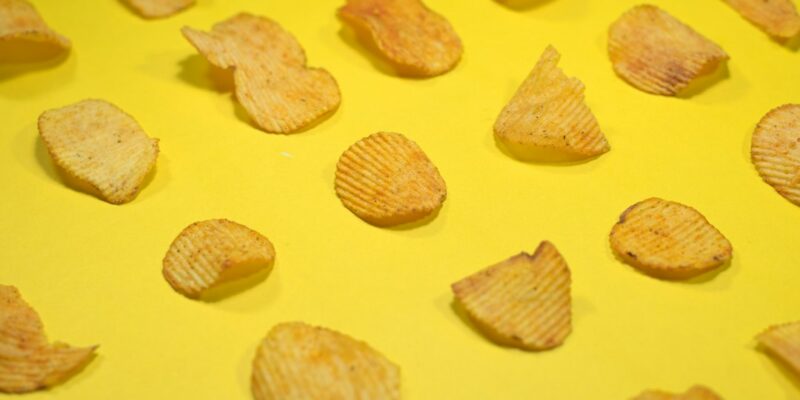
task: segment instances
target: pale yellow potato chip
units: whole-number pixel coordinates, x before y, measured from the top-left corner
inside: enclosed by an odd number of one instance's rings
[[[47,341],[42,323],[37,313],[22,298],[18,290],[12,286],[0,285],[0,392],[13,393],[24,393],[46,388],[57,384],[69,378],[90,361],[97,346],[77,348],[58,342],[51,344]]]
[[[102,100],[89,99],[61,108],[46,111],[39,117],[38,124],[40,136],[55,164],[65,174],[68,181],[74,181],[80,186],[88,187],[92,193],[113,204],[121,204],[133,200],[139,192],[145,179],[155,164],[158,153],[158,139],[149,138],[136,121],[129,115],[114,105]]]
[[[773,326],[757,336],[757,340],[770,353],[774,355],[783,362],[800,377],[800,321]]]
[[[453,69],[460,59],[463,51],[460,39],[450,24],[444,17],[429,9],[419,0],[347,0],[346,5],[339,9],[339,16],[355,29],[358,34],[372,41],[377,49],[395,68],[399,74],[404,75],[425,77],[439,75]]]
[[[69,49],[71,44],[68,39],[49,28],[32,4],[25,0],[0,0],[0,44],[16,40],[20,40],[28,42],[49,44],[57,47],[61,49]]]
[[[707,387],[700,385],[695,385],[682,394],[677,394],[656,390],[649,390],[642,393],[632,399],[633,400],[723,400],[720,396]]]
[[[610,28],[608,38],[608,52],[615,71],[619,76],[638,89],[650,93],[669,96],[676,95],[698,77],[712,73],[729,57],[720,47],[656,6],[650,5],[639,5],[624,13]]]
[[[335,331],[298,322],[292,322],[275,325],[260,344],[253,361],[251,388],[255,400],[337,400],[400,399],[400,368],[366,344]]]
[[[686,279],[712,270],[728,262],[732,256],[732,247],[729,241],[696,210],[682,204],[655,198],[651,198],[632,205],[622,214],[610,233],[610,244],[615,254],[628,264],[654,277],[670,279]]]
[[[762,178],[780,194],[796,205],[800,205],[800,104],[787,104],[772,110],[763,117],[756,127],[751,142],[751,159]]]
[[[182,28],[182,33],[197,50],[213,65],[220,68],[233,70],[236,97],[259,127],[268,132],[281,133],[295,132],[311,125],[325,116],[335,111],[340,102],[340,92],[335,79],[324,69],[307,67],[305,53],[295,38],[274,21],[245,13],[241,13],[214,26],[211,32],[207,33],[187,27]]]
[[[142,16],[146,18],[162,18],[170,16],[179,12],[191,6],[195,3],[195,0],[126,0],[131,7]]]
[[[446,197],[446,185],[438,170],[417,144],[398,133],[379,132],[362,139],[355,143],[342,154],[336,166],[335,189],[338,196],[346,208],[368,223],[378,226],[389,226],[412,222],[430,215],[440,208]]]
[[[609,150],[608,142],[601,131],[596,119],[584,101],[584,86],[578,79],[567,77],[557,66],[560,55],[552,46],[548,46],[529,75],[497,118],[494,127],[495,137],[517,158],[529,160],[557,161],[583,159],[599,155]]]
[[[781,40],[791,39],[800,35],[800,17],[792,0],[724,0],[749,21],[774,38]]]
[[[200,298],[211,289],[221,284],[246,277],[270,268],[274,262],[275,252],[273,245],[266,237],[243,225],[224,219],[213,219],[194,223],[185,228],[173,241],[163,260],[163,274],[168,283],[178,292],[190,298]]]
[[[470,317],[489,338],[498,343],[530,350],[545,350],[560,346],[571,332],[571,274],[566,262],[551,242],[543,241],[532,255],[524,252],[478,272],[451,285],[456,298]]]

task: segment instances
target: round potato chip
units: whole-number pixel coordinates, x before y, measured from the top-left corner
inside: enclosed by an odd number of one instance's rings
[[[766,348],[766,350],[780,359],[800,377],[800,321],[773,326],[757,336],[757,340]]]
[[[796,205],[800,205],[800,104],[786,104],[770,111],[759,122],[754,132],[751,143],[751,159],[761,177],[781,195]]]
[[[48,27],[31,3],[25,0],[0,0],[0,42],[15,39],[20,39],[32,42],[44,42],[52,44],[64,49],[69,49],[71,45],[69,40],[63,36],[55,32]]]
[[[649,390],[642,393],[631,400],[722,400],[722,398],[710,389],[701,385],[695,385],[682,394],[675,394],[658,390]]]
[[[146,18],[162,18],[170,16],[184,10],[194,4],[196,0],[126,0],[131,7],[142,16]]]
[[[800,35],[800,17],[795,6],[791,0],[725,0],[729,5],[739,12],[742,16],[768,34],[773,37],[779,40],[786,40],[791,39]]]

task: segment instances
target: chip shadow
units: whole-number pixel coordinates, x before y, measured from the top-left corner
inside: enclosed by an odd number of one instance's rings
[[[271,275],[274,265],[274,261],[267,266],[267,267],[252,274],[244,277],[219,284],[207,290],[199,299],[206,303],[216,303],[252,288],[265,281]]]
[[[698,77],[692,81],[676,95],[677,98],[688,99],[703,93],[711,87],[724,80],[730,79],[730,73],[728,63],[727,61],[723,61],[713,72]]]
[[[69,57],[70,51],[49,43],[40,43],[24,41],[7,40],[9,41],[0,41],[0,82],[11,79],[19,75],[32,72],[54,68],[63,63]]]

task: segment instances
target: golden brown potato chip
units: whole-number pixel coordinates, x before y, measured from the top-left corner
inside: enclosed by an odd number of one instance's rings
[[[71,44],[68,39],[50,29],[32,5],[27,0],[0,0],[0,44],[12,40],[23,40],[29,42],[49,44],[64,49],[69,49]]]
[[[67,379],[79,370],[92,359],[93,353],[97,346],[82,348],[71,347],[66,344],[57,342],[53,344],[48,343],[41,320],[37,314],[22,298],[18,290],[12,286],[0,285],[0,392],[13,393],[29,392],[55,385]]]
[[[370,38],[383,56],[394,66],[399,74],[412,76],[433,76],[442,74],[454,68],[460,59],[463,49],[459,37],[445,18],[429,9],[419,0],[347,0],[346,5],[339,9],[339,15],[356,30],[360,36]]]
[[[217,219],[193,223],[183,230],[172,243],[163,260],[163,276],[176,291],[190,298],[198,298],[217,285],[248,276],[271,267],[275,257],[275,251],[272,244],[267,238],[245,226],[225,219]]]
[[[610,233],[611,246],[616,255],[629,264],[652,276],[670,279],[686,279],[717,268],[732,258],[732,247],[728,240],[695,209],[678,203],[655,198],[651,198],[632,205],[622,214]]]
[[[340,102],[340,92],[335,79],[324,69],[306,67],[306,59],[303,49],[293,36],[284,30],[275,22],[266,18],[242,13],[214,26],[211,32],[207,33],[184,26],[182,33],[212,65],[225,69],[233,69],[236,97],[249,114],[261,128],[268,132],[285,133],[293,132],[308,126],[336,109]]]
[[[570,271],[564,259],[550,242],[543,241],[532,255],[524,252],[476,273],[451,285],[457,301],[464,307],[470,317],[489,338],[499,343],[530,350],[543,350],[560,346],[571,331],[571,318]]]
[[[609,28],[608,53],[616,73],[633,86],[648,93],[670,96],[677,94],[699,76],[710,74],[716,70],[719,65],[730,57],[720,47],[676,19],[666,12],[653,5],[638,5],[625,13]]]
[[[584,101],[584,86],[578,79],[567,77],[557,66],[560,56],[552,46],[548,46],[530,74],[509,103],[502,111],[494,125],[495,136],[515,157],[532,160],[571,160],[592,157],[608,151],[609,146],[594,116]]]
[[[756,128],[752,138],[751,147],[751,159],[762,178],[783,196],[796,205],[800,205],[800,105],[794,104],[786,104],[770,111],[761,120]]]
[[[145,18],[162,18],[170,16],[179,12],[189,7],[196,2],[193,0],[126,0],[129,5],[137,12]]]
[[[790,39],[800,34],[800,16],[791,0],[725,0],[729,5],[739,12],[742,16],[768,34],[776,39],[783,40]]]
[[[378,226],[389,226],[411,222],[424,218],[440,208],[446,197],[446,185],[438,170],[416,143],[397,133],[380,132],[359,140],[344,152],[337,163],[335,181],[335,191],[346,208],[368,223]]]
[[[278,324],[272,328],[259,347],[254,358],[251,382],[251,389],[255,400],[296,400],[313,399],[317,400],[364,399],[400,399],[400,371],[398,367],[365,343],[329,329],[311,326],[300,322]]]
[[[800,376],[800,321],[788,323],[771,327],[764,332],[757,336],[757,340],[765,347],[767,351],[774,355],[786,363],[794,372]]]
[[[149,138],[135,120],[129,115],[117,107],[103,100],[86,100],[61,108],[46,111],[39,117],[38,124],[40,135],[56,165],[67,175],[67,179],[89,187],[100,197],[113,204],[121,204],[133,200],[140,190],[144,180],[155,164],[158,153],[158,139]]]
[[[631,400],[722,400],[722,398],[707,387],[699,385],[695,385],[686,392],[681,394],[674,394],[658,390],[649,390],[642,393]]]

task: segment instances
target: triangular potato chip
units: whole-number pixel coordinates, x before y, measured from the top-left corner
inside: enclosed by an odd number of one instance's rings
[[[725,0],[728,4],[741,14],[746,19],[774,38],[781,40],[787,40],[795,37],[800,34],[800,17],[792,0]]]
[[[780,194],[793,203],[800,206],[800,104],[786,104],[770,111],[760,121],[754,132],[751,143],[751,159],[762,178]]]
[[[570,271],[564,259],[550,242],[543,241],[533,255],[522,253],[485,269],[452,284],[452,289],[458,302],[462,305],[470,317],[489,338],[499,343],[530,350],[543,350],[560,346],[571,331],[571,316]]]
[[[25,0],[0,0],[0,52],[19,52],[28,54],[30,48],[40,44],[56,51],[40,52],[49,56],[53,56],[59,52],[70,48],[71,44],[68,39],[49,28],[32,4]],[[0,53],[0,61],[17,60],[13,55]],[[21,42],[15,47],[10,44],[15,41]]]
[[[126,0],[129,5],[145,18],[162,18],[170,16],[179,12],[189,7],[195,3],[195,0]]]
[[[766,348],[766,350],[782,360],[800,377],[800,321],[773,326],[757,336],[757,340]]]
[[[684,393],[680,394],[675,394],[658,390],[649,390],[642,393],[632,399],[633,400],[722,400],[722,398],[710,389],[704,386],[699,385],[695,385]]]

